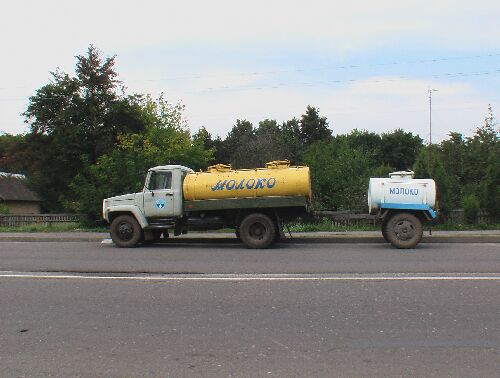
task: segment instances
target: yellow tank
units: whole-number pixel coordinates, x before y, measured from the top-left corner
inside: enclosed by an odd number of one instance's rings
[[[291,167],[289,161],[275,161],[266,164],[266,168],[233,170],[231,166],[219,164],[208,168],[208,172],[200,172],[190,173],[185,177],[183,185],[184,200],[199,200],[273,196],[305,196],[310,203],[311,197],[311,184],[309,168],[303,166]]]

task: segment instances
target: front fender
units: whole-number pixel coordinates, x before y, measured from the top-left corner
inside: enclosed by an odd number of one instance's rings
[[[109,224],[113,214],[120,213],[131,213],[136,219],[142,228],[148,227],[148,222],[144,215],[137,206],[131,205],[117,205],[119,206],[114,206],[105,212],[104,217]]]

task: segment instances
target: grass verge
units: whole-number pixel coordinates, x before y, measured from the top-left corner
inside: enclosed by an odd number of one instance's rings
[[[376,225],[353,225],[339,226],[330,221],[320,221],[322,222],[308,223],[293,223],[289,224],[290,231],[295,232],[336,232],[359,231],[376,231],[380,230],[380,226]]]
[[[0,233],[5,232],[97,232],[109,232],[109,229],[102,227],[90,227],[75,223],[35,224],[24,225],[15,227],[0,227]],[[380,225],[351,225],[339,226],[330,221],[322,221],[318,222],[300,222],[288,224],[291,232],[337,232],[360,231],[380,231]],[[467,225],[459,224],[439,224],[432,225],[432,229],[438,231],[465,231],[488,230],[500,230],[500,224],[492,224],[488,225],[484,224]],[[234,229],[222,229],[209,232],[234,232]],[[427,225],[423,228],[428,229]]]

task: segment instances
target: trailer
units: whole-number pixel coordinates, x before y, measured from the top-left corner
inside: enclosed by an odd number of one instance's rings
[[[414,179],[414,171],[397,171],[389,174],[389,178],[371,178],[369,182],[368,197],[368,205],[370,214],[377,214],[381,221],[381,229],[384,239],[396,248],[405,249],[413,248],[421,241],[423,234],[423,225],[435,219],[438,214],[436,196],[437,191],[435,181],[431,179]]]

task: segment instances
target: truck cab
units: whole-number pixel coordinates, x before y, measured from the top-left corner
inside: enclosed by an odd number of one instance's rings
[[[154,167],[148,170],[144,186],[141,192],[107,198],[103,202],[103,218],[112,226],[110,230],[112,239],[120,246],[126,247],[135,246],[140,240],[147,241],[156,239],[162,234],[157,230],[165,230],[170,226],[174,226],[177,219],[183,217],[183,192],[182,188],[183,180],[187,173],[192,172],[190,168],[179,165],[166,165]]]
[[[164,166],[159,166],[149,169],[145,182],[143,193],[143,211],[147,219],[162,218],[174,218],[183,216],[183,180],[187,173],[192,172],[192,170],[186,167],[178,165],[168,165]]]

